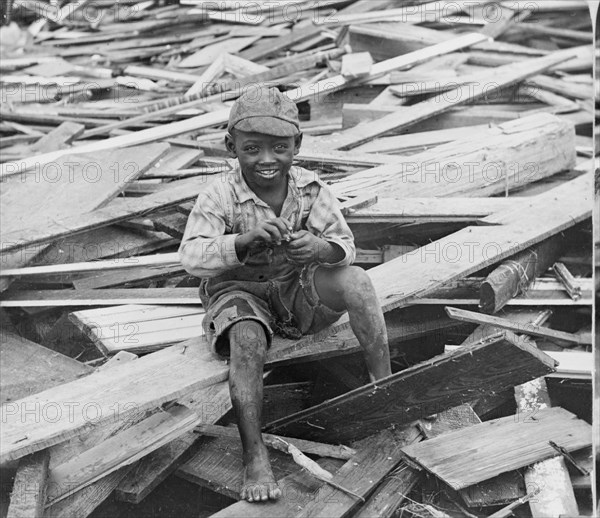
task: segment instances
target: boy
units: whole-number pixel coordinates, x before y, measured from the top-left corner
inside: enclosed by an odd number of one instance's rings
[[[260,432],[263,390],[262,375],[266,354],[274,332],[292,338],[314,333],[326,327],[348,310],[351,326],[364,351],[371,381],[391,375],[387,335],[383,315],[370,279],[362,269],[351,265],[355,256],[353,237],[332,194],[314,173],[292,165],[294,155],[298,154],[302,140],[296,105],[276,89],[260,87],[245,92],[232,107],[225,144],[232,157],[239,159],[239,167],[222,178],[216,179],[199,196],[189,218],[179,252],[182,264],[190,274],[201,277],[200,294],[206,313],[203,325],[214,352],[230,358],[230,392],[243,446],[244,481],[240,497],[251,502],[280,498],[281,492],[274,478]]]

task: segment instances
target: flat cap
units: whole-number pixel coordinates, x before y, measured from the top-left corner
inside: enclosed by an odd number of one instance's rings
[[[233,105],[231,109],[228,126],[228,131],[235,129],[248,132],[257,132],[270,135],[284,137],[297,135],[300,131],[299,126],[298,110],[295,103],[277,89],[263,85],[257,85],[246,89]]]

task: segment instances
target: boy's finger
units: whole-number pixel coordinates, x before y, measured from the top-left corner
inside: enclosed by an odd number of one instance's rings
[[[269,235],[270,236],[270,240],[275,242],[279,242],[282,240],[282,236],[277,226],[276,226],[272,224],[266,224],[263,228]]]

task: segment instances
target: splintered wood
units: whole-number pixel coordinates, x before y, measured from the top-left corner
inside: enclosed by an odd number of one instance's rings
[[[591,479],[570,466],[547,441],[555,442],[589,470],[591,405],[593,273],[591,231],[594,155],[593,51],[592,3],[579,0],[536,2],[348,0],[125,2],[114,0],[9,0],[0,4],[0,148],[0,326],[1,461],[16,470],[7,516],[85,517],[91,514],[162,514],[267,517],[507,516],[521,504],[535,518],[592,513]],[[266,356],[263,434],[283,496],[278,502],[235,502],[244,481],[241,443],[229,394],[229,363],[211,354],[202,323],[206,312],[199,299],[200,280],[184,271],[177,252],[195,199],[214,182],[224,182],[238,163],[225,146],[226,127],[234,101],[260,84],[277,88],[297,104],[303,140],[293,163],[314,172],[335,196],[356,240],[356,264],[367,270],[385,317],[394,374],[371,384],[348,313],[318,334],[292,339],[275,336]],[[181,486],[175,476],[202,487],[208,502],[181,497],[181,508],[170,509],[169,483]],[[451,498],[445,484],[460,490]],[[531,484],[546,487],[533,494]]]

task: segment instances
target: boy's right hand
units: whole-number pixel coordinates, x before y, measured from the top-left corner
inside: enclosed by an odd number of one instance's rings
[[[282,217],[278,217],[260,223],[253,229],[243,234],[238,235],[235,241],[236,250],[238,257],[242,257],[256,244],[271,244],[280,245],[282,240],[289,241],[293,229],[288,220]]]

